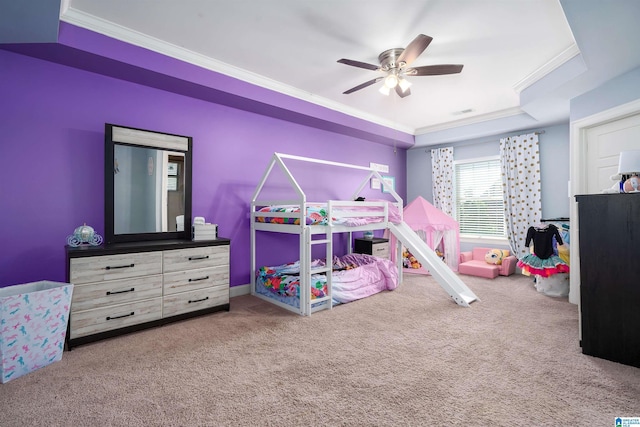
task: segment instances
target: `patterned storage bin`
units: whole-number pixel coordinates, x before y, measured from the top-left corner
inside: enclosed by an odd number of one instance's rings
[[[52,363],[61,360],[63,351],[73,288],[72,284],[47,281],[36,282],[0,288],[0,383],[4,383]]]

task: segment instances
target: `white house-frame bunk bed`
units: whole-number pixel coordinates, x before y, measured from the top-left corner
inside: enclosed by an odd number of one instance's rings
[[[366,167],[278,153],[274,154],[266,170],[252,197],[251,212],[251,294],[301,315],[308,315],[319,310],[332,308],[333,235],[337,233],[349,233],[363,231],[383,230],[389,227],[390,215],[397,222],[401,222],[403,202],[393,188],[389,188],[377,171]],[[261,294],[256,291],[256,233],[261,231],[294,234],[299,235],[299,308]],[[299,161],[360,170],[369,172],[348,201],[332,200],[311,203],[283,160]],[[271,200],[261,199],[260,195],[274,167],[278,167],[284,174],[295,193],[295,198],[284,200]],[[382,201],[354,201],[373,177],[379,179],[384,189],[393,196],[396,202]],[[311,274],[326,274],[326,295],[320,298],[311,299]],[[326,213],[326,219],[321,226],[307,224],[306,216],[309,209],[316,209],[321,206]],[[326,265],[312,267],[312,249],[313,245],[326,245]],[[294,219],[296,223],[286,223],[261,222],[265,217]],[[262,208],[276,206],[282,208],[283,212],[263,211]]]
[[[361,166],[278,153],[274,154],[252,197],[251,206],[251,294],[301,315],[308,315],[319,310],[332,308],[333,237],[336,233],[349,233],[349,252],[352,232],[389,229],[397,239],[396,252],[398,282],[402,283],[402,245],[410,249],[412,253],[423,265],[427,266],[432,275],[458,305],[468,307],[470,303],[479,299],[437,255],[402,219],[403,201],[395,191],[376,170]],[[256,233],[261,231],[294,234],[299,235],[299,303],[297,307],[256,292]],[[366,176],[352,195],[350,201],[329,200],[322,202],[308,202],[306,195],[285,164],[284,159],[366,171]],[[270,175],[276,166],[283,172],[295,195],[293,199],[277,200],[261,199],[260,195]],[[360,193],[369,183],[372,178],[380,180],[382,188],[394,198],[395,202],[383,201],[356,201]],[[326,275],[326,294],[313,300],[311,293],[311,276],[318,273]],[[307,224],[307,212],[322,205],[326,216],[322,226]],[[312,267],[312,250],[313,245],[326,245],[326,264]],[[265,218],[286,218],[288,222],[272,223]],[[275,211],[271,210],[272,205],[278,207]]]

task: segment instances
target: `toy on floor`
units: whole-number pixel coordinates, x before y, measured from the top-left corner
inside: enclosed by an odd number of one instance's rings
[[[489,264],[498,265],[502,264],[504,258],[510,255],[510,253],[508,250],[496,249],[490,249],[485,255],[485,261]]]
[[[404,268],[420,269],[422,266],[418,260],[405,248],[403,251],[403,264]]]

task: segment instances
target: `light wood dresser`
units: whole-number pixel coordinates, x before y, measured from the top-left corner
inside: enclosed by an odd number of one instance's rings
[[[229,240],[221,238],[213,241],[158,241],[130,243],[121,243],[95,247],[67,247],[67,282],[74,284],[74,289],[68,325],[67,348],[126,333],[221,310],[229,310]]]

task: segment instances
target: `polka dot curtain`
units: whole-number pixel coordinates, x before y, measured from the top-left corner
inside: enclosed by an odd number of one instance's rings
[[[530,226],[540,223],[541,217],[541,197],[539,147],[538,134],[528,134],[504,138],[500,140],[500,154],[503,186],[505,198],[505,216],[508,240],[513,254],[519,259],[530,252],[525,245],[527,231]]]
[[[454,174],[453,163],[453,147],[445,147],[431,150],[432,178],[433,200],[434,206],[451,217],[455,217],[454,210],[453,172]]]

